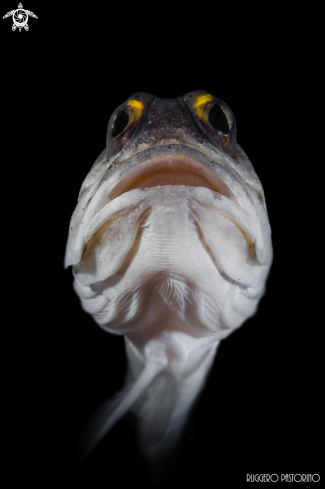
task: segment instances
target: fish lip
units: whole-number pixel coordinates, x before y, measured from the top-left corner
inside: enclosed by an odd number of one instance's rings
[[[223,162],[224,156],[214,149],[213,154],[213,158],[205,153],[199,148],[193,145],[181,143],[173,141],[165,141],[161,144],[143,148],[135,152],[125,159],[115,160],[112,168],[113,172],[109,172],[108,178],[112,180],[112,184],[105,198],[101,204],[100,209],[104,207],[107,203],[126,192],[136,188],[148,188],[159,187],[167,185],[180,186],[172,183],[166,183],[154,185],[133,186],[130,190],[126,190],[132,179],[139,178],[148,172],[156,170],[164,170],[174,164],[173,168],[183,169],[187,167],[194,173],[206,179],[210,186],[193,184],[183,186],[192,187],[206,187],[230,199],[240,207],[239,203],[231,189],[226,177],[234,178],[229,169]],[[212,189],[213,185],[218,189]],[[225,174],[221,177],[220,172]]]
[[[254,237],[249,213],[238,201],[230,187],[236,188],[238,195],[245,193],[241,183],[232,172],[223,152],[214,150],[213,154],[214,160],[198,148],[188,145],[168,142],[161,145],[142,148],[127,158],[114,160],[114,166],[111,170],[101,181],[97,189],[99,195],[95,200],[93,208],[92,217],[86,226],[85,238],[87,242],[98,227],[97,222],[109,214],[110,218],[120,208],[121,200],[133,201],[132,193],[136,191],[150,191],[148,195],[157,195],[151,191],[169,187],[176,189],[181,189],[184,196],[189,192],[196,190],[200,191],[187,196],[195,199],[196,193],[199,201],[208,192],[213,195],[214,203],[220,202],[220,197],[231,203],[229,215],[233,217],[238,225],[247,232],[249,236]],[[169,184],[145,187],[139,186],[126,191],[125,188],[132,177],[132,170],[139,171],[140,176],[144,172],[150,169],[150,165],[156,163],[162,168],[166,157],[174,157],[175,154],[182,155],[186,165],[191,159],[191,164],[195,165],[196,169],[200,168],[210,173],[222,187],[222,191],[214,191],[201,185],[186,185],[182,186]],[[124,203],[120,209],[125,208]]]
[[[135,191],[139,196],[139,189],[132,190],[108,202],[107,197],[114,187],[131,168],[154,156],[174,153],[178,151],[188,155],[202,163],[216,173],[232,191],[235,196],[235,201],[206,188],[196,186],[195,192],[201,189],[215,197],[214,202],[218,203],[221,197],[230,204],[230,213],[247,232],[257,246],[258,260],[262,263],[269,263],[272,257],[269,250],[269,246],[264,250],[265,243],[268,244],[269,227],[265,222],[265,211],[258,197],[250,193],[243,180],[232,167],[232,158],[210,145],[201,148],[196,146],[164,141],[163,145],[147,147],[140,146],[135,150],[122,152],[110,161],[107,159],[108,166],[98,179],[89,188],[84,191],[74,212],[65,255],[65,267],[79,263],[86,243],[91,233],[96,231],[95,221],[103,218],[108,213],[114,213],[113,209],[124,208],[129,199],[124,197],[131,196]],[[149,189],[145,189],[150,195],[150,191],[158,192],[158,189]],[[198,200],[201,201],[201,190],[198,194]],[[238,214],[239,220],[234,216]],[[120,198],[124,202],[122,206]]]

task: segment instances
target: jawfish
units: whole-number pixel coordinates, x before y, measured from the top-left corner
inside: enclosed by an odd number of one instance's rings
[[[73,266],[74,288],[80,298],[83,309],[90,314],[101,328],[113,334],[124,335],[128,369],[125,388],[102,408],[89,425],[83,436],[85,456],[127,410],[131,410],[136,416],[140,446],[145,459],[150,463],[164,458],[177,444],[193,404],[201,391],[215,356],[219,342],[255,313],[259,301],[265,290],[265,284],[272,261],[271,232],[262,185],[243,149],[237,144],[235,116],[227,105],[206,91],[198,90],[175,99],[161,99],[146,93],[136,93],[116,109],[109,119],[105,149],[97,159],[82,184],[77,205],[71,219],[64,266]]]

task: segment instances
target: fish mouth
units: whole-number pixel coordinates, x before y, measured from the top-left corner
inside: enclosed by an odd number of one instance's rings
[[[199,148],[190,147],[182,144],[168,144],[148,148],[134,153],[123,154],[109,164],[105,171],[91,188],[85,187],[75,212],[74,222],[70,232],[65,261],[65,266],[78,264],[92,235],[100,236],[102,230],[121,216],[126,216],[136,208],[149,207],[155,202],[175,207],[186,201],[193,208],[191,212],[196,213],[194,207],[202,205],[206,208],[218,210],[239,229],[250,247],[252,242],[261,247],[263,243],[263,232],[260,228],[256,211],[245,188],[228,161],[223,154],[206,148],[205,153]],[[203,211],[198,211],[198,221]]]
[[[150,206],[149,201],[162,199],[170,202],[170,197],[175,200],[179,196],[188,200],[196,200],[206,206],[217,208],[224,208],[225,214],[242,233],[251,246],[251,239],[247,237],[251,235],[249,219],[245,211],[240,204],[232,191],[234,187],[234,178],[224,166],[223,157],[212,159],[198,149],[181,144],[168,144],[145,149],[122,161],[118,161],[110,176],[102,181],[103,186],[93,209],[93,213],[85,234],[85,244],[94,234],[99,235],[102,226],[106,227],[108,222],[112,223],[114,219],[119,217],[120,212],[126,215],[143,202]],[[144,195],[141,191],[147,191]]]
[[[160,188],[164,186],[195,187],[203,187],[223,195],[238,204],[236,199],[229,187],[222,178],[197,159],[181,152],[176,153],[156,155],[147,159],[130,169],[111,189],[101,207],[104,207],[107,203],[125,193],[135,189]]]

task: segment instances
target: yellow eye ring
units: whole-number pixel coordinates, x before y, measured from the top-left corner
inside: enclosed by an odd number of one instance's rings
[[[194,108],[199,118],[204,121],[207,122],[207,117],[205,109],[206,103],[212,101],[213,99],[212,95],[208,94],[204,94],[198,96],[194,104]]]
[[[131,99],[126,103],[126,107],[128,112],[129,118],[129,124],[133,123],[139,119],[142,113],[144,106],[144,104],[140,101],[135,99]]]

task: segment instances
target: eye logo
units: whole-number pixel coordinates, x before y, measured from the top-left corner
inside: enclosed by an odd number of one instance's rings
[[[12,30],[15,31],[18,27],[20,32],[23,27],[27,32],[29,30],[28,21],[28,16],[33,17],[37,19],[38,17],[32,12],[28,10],[22,9],[23,5],[19,2],[18,8],[7,13],[2,17],[5,18],[12,16],[13,21]]]

